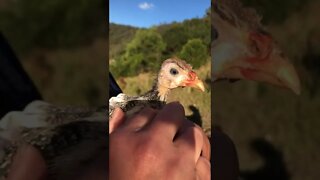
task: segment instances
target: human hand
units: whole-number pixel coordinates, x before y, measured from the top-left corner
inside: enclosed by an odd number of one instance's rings
[[[119,109],[115,110],[113,117],[109,120],[109,176],[110,180],[133,179],[161,179],[194,180],[199,179],[203,180],[210,179],[210,145],[209,141],[202,130],[190,121],[186,120],[183,107],[177,103],[170,103],[159,112],[150,108],[144,109],[131,119],[125,120],[124,113]]]

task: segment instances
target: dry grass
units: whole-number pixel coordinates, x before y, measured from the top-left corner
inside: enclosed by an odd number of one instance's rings
[[[53,104],[76,105],[81,105],[98,106],[106,104],[107,96],[107,51],[106,49],[108,41],[105,39],[97,39],[94,43],[81,48],[73,49],[67,49],[51,51],[43,50],[34,51],[27,57],[20,57],[21,60],[24,67],[39,90],[45,100]]]

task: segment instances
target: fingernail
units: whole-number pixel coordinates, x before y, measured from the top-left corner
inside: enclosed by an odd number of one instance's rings
[[[24,145],[20,145],[22,146],[18,148],[16,153],[15,155],[15,159],[20,159],[25,157],[23,156],[29,152],[31,148],[30,148],[31,146],[26,144],[22,144]]]
[[[177,104],[182,104],[178,101],[174,101],[170,103]]]
[[[122,109],[118,107],[116,108],[115,109],[112,114],[111,116],[112,117],[110,118],[115,117],[119,116],[120,113],[122,113]]]
[[[122,112],[121,108],[117,107],[117,109],[116,107],[113,113],[118,114],[121,110]]]

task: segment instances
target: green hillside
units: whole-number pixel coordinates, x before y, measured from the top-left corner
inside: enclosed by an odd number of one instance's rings
[[[200,50],[202,45],[205,49],[204,52],[197,58],[201,61],[197,65],[197,61],[190,59],[190,63],[198,67],[202,64],[204,64],[206,60],[210,55],[210,22],[209,13],[205,17],[189,19],[182,22],[175,22],[168,24],[161,24],[148,29],[144,29],[111,23],[109,29],[110,30],[109,35],[110,40],[109,49],[109,60],[110,70],[116,77],[137,75],[142,72],[154,71],[158,69],[162,61],[170,57],[177,56],[181,58],[187,57],[187,54],[194,48],[198,48],[197,42],[190,42],[191,49],[186,52],[182,52],[183,48],[189,41],[194,40],[199,41]],[[188,62],[189,58],[186,59]]]
[[[138,28],[132,27],[131,26],[119,25],[114,23],[110,23],[109,26],[109,46],[111,47],[109,50],[109,60],[114,58],[122,54],[126,44],[131,41],[134,35]]]

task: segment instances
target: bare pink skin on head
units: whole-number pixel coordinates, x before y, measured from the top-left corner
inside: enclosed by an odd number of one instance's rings
[[[165,60],[162,65],[158,76],[157,83],[157,89],[159,93],[159,96],[161,100],[165,100],[167,95],[171,89],[177,88],[180,87],[191,87],[205,91],[204,85],[203,83],[199,78],[197,74],[193,71],[192,66],[188,64],[183,60],[176,58],[171,58],[166,60]]]
[[[211,48],[212,53],[213,65],[212,72],[213,80],[224,79],[243,79],[263,82],[290,89],[299,95],[300,91],[300,81],[297,73],[293,65],[289,62],[288,58],[284,55],[271,35],[265,31],[260,22],[261,18],[253,9],[243,7],[239,0],[218,0],[213,2],[214,11],[212,13],[212,23],[217,32],[217,38],[213,40]]]

